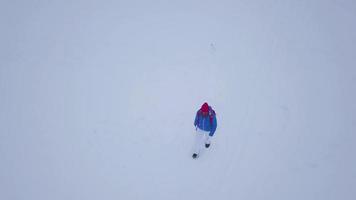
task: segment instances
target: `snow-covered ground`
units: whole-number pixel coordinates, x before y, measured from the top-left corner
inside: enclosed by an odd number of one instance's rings
[[[311,0],[289,1],[276,0],[212,1],[103,1],[87,0],[68,1],[2,0],[0,7],[0,200],[80,200],[112,199],[193,200],[202,199],[287,200],[352,200],[356,198],[356,52],[356,3],[352,1]],[[197,161],[191,158],[194,133],[193,121],[197,110],[205,100],[217,111],[218,128],[210,147]]]

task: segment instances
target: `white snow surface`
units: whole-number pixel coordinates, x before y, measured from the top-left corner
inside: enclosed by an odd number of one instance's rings
[[[287,0],[195,1],[121,1],[76,0],[72,1],[18,0],[1,0],[0,8],[0,200],[118,200],[150,199],[155,200],[234,200],[238,199],[249,200],[354,200],[356,196],[356,25],[356,2],[351,0]],[[195,161],[191,157],[195,131],[192,123],[196,112],[205,100],[217,111],[218,127],[211,146]]]

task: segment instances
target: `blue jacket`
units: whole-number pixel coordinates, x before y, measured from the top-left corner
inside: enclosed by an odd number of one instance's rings
[[[205,131],[210,132],[209,135],[209,136],[213,136],[216,130],[217,126],[217,122],[215,113],[210,107],[209,109],[211,112],[211,114],[206,116],[203,116],[200,111],[200,109],[197,113],[195,119],[194,126],[196,126],[200,129]]]

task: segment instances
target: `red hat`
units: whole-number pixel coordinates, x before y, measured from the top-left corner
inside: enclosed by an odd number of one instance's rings
[[[201,109],[201,111],[205,113],[208,112],[209,112],[209,107],[208,103],[205,102],[202,106]]]

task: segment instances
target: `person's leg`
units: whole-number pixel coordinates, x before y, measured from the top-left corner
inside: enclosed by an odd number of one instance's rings
[[[193,153],[199,155],[204,144],[205,138],[205,134],[201,131],[198,129],[196,132],[194,147]]]
[[[204,136],[205,136],[204,139],[205,147],[208,148],[209,147],[211,143],[210,139],[211,137],[210,138],[209,133],[205,133]]]
[[[211,142],[211,136],[210,138],[209,133],[206,133],[205,136],[205,144],[210,144]]]

